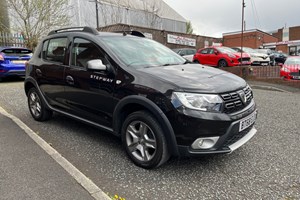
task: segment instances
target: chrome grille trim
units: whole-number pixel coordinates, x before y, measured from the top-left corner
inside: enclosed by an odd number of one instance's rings
[[[253,94],[251,88],[247,85],[246,87],[241,90],[235,91],[236,92],[225,93],[220,95],[224,102],[224,108],[223,112],[228,114],[240,111],[248,105],[249,105],[251,101],[253,98]],[[245,94],[247,101],[245,102],[244,103],[239,94],[241,92],[243,92]]]

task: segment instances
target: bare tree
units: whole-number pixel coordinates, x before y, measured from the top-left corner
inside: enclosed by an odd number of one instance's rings
[[[4,32],[2,31],[8,32],[9,30],[9,24],[8,15],[7,8],[7,4],[6,0],[1,0],[0,13],[0,32]]]
[[[17,30],[22,33],[24,38],[26,42],[25,43],[28,48],[34,49],[36,46],[40,37],[46,34],[52,29],[69,25],[69,17],[68,13],[70,8],[68,4],[68,0],[8,0],[8,6],[11,12],[10,12],[13,17],[11,24],[12,29]]]
[[[158,14],[160,11],[161,7],[161,3],[158,1],[143,1],[143,5],[145,14],[146,23],[148,23],[148,26],[152,28],[156,28],[156,27],[160,22],[160,16],[159,18]]]

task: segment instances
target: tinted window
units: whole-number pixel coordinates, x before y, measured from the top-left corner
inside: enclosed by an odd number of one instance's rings
[[[83,39],[79,38],[75,38],[73,43],[71,59],[71,65],[74,66],[82,67],[86,68],[87,67],[87,63],[89,60],[100,59],[101,59],[103,64],[107,64],[106,60],[104,57],[104,55],[95,44],[90,41]]]
[[[49,41],[45,41],[43,45],[43,58],[47,60],[56,62],[63,63],[67,47],[67,38],[56,38],[54,39],[50,39]]]
[[[24,55],[31,55],[32,51],[28,49],[21,49],[15,48],[11,48],[9,49],[5,49],[0,52],[7,54],[5,55],[12,55],[10,56],[15,55],[19,55],[17,56]]]

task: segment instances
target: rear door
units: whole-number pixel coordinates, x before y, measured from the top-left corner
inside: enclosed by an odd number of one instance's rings
[[[43,46],[42,52],[40,56],[42,57],[41,62],[35,68],[35,72],[36,79],[41,90],[50,105],[61,110],[66,110],[64,103],[64,98],[63,94],[64,90],[64,71],[68,58],[67,50],[68,38],[66,37],[58,37],[60,38],[55,38],[44,41]]]

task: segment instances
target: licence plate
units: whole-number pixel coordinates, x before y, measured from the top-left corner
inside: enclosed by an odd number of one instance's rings
[[[13,60],[12,63],[17,64],[25,64],[26,60]]]
[[[294,79],[300,80],[300,76],[293,76],[293,80]]]
[[[256,111],[254,112],[249,116],[241,120],[239,124],[239,132],[243,131],[244,130],[250,126],[255,122],[256,118]]]

